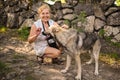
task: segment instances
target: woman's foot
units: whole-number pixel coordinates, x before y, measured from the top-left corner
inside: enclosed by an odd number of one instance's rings
[[[44,56],[43,63],[47,64],[51,64],[53,60],[51,59],[53,58],[45,57]]]
[[[53,58],[52,63],[54,64],[58,64],[59,65],[63,63],[63,61],[61,59],[57,58]]]
[[[38,56],[37,57],[37,62],[40,64],[44,63],[43,62],[43,55],[42,57]]]

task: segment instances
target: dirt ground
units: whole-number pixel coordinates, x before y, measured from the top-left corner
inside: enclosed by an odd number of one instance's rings
[[[64,69],[65,65],[65,54],[63,54],[59,57],[64,61],[60,64],[45,64],[39,65],[36,59],[35,53],[34,52],[32,46],[25,41],[23,41],[17,38],[14,33],[10,31],[9,34],[9,35],[4,33],[0,33],[0,61],[4,62],[6,64],[10,71],[4,75],[0,75],[2,76],[0,80],[75,80],[76,72],[77,71],[75,66],[75,62],[73,61],[70,69],[67,73],[63,74],[59,71],[62,69]],[[97,76],[94,75],[94,63],[89,65],[85,64],[85,62],[89,60],[89,56],[88,56],[85,54],[84,54],[81,56],[82,60],[82,80],[120,80],[120,67],[117,67],[111,66],[100,60],[99,63],[99,73],[101,73]]]

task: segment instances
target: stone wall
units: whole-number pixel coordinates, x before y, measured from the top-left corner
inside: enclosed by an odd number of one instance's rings
[[[60,24],[66,23],[67,24],[71,27],[84,29],[86,31],[91,32],[95,32],[99,33],[102,29],[105,33],[104,36],[106,36],[111,37],[113,42],[120,42],[120,7],[115,6],[114,3],[115,0],[97,0],[100,2],[94,4],[90,2],[86,3],[82,3],[78,2],[80,0],[67,0],[67,3],[65,4],[61,4],[59,1],[54,4],[55,5],[50,5],[52,10],[52,18]],[[30,2],[30,0],[1,0],[0,3],[0,24],[3,25],[4,25],[10,28],[18,28],[26,26],[30,26],[29,27],[33,24],[34,21],[38,19],[37,10],[38,7],[41,6],[42,3],[41,0],[32,0],[35,2]]]

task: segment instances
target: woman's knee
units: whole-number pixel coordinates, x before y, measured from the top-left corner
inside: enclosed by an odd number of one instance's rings
[[[56,57],[60,56],[61,52],[62,51],[58,50],[54,53],[55,57]]]
[[[58,55],[58,57],[61,53],[61,52],[59,49],[57,53]]]

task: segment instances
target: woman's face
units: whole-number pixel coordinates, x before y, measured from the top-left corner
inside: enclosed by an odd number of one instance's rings
[[[45,22],[49,20],[50,18],[50,13],[49,9],[44,9],[40,14],[40,16],[41,20]]]

